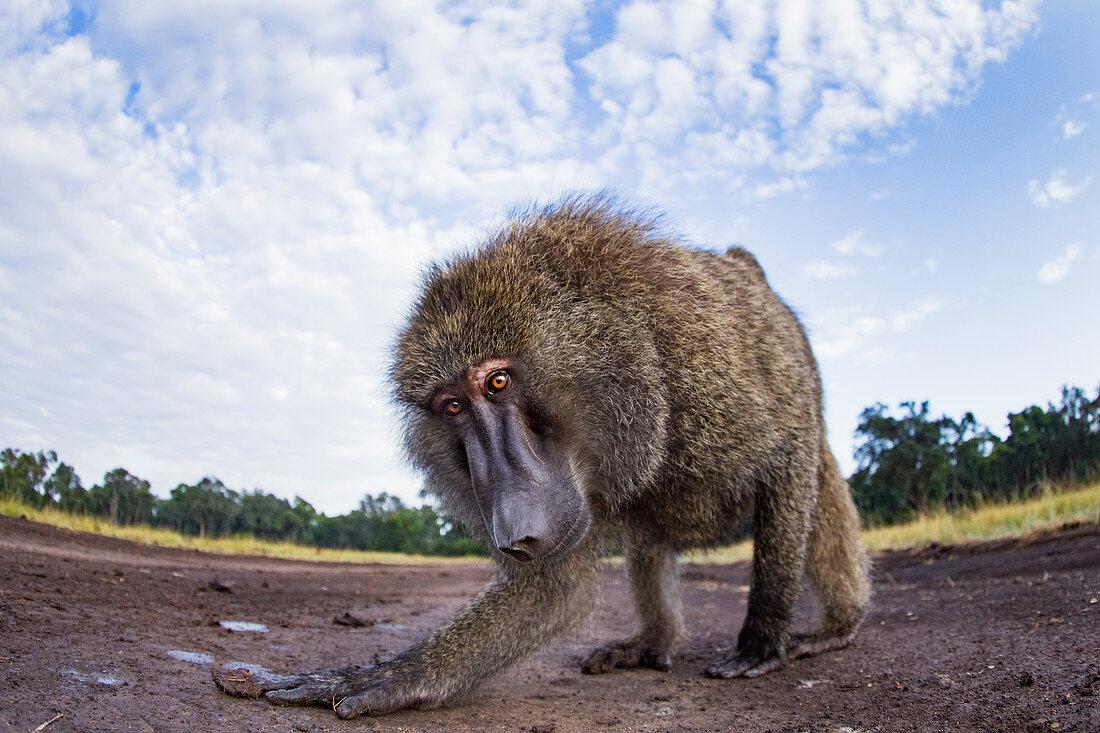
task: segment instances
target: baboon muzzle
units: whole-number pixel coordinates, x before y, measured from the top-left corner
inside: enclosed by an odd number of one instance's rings
[[[521,562],[547,558],[568,551],[582,538],[589,524],[588,511],[565,454],[553,441],[543,439],[531,430],[520,411],[515,406],[484,403],[472,406],[476,429],[469,431],[464,440],[474,491],[491,540],[500,552]]]

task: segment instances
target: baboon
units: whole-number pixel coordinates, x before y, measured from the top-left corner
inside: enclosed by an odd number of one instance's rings
[[[859,520],[847,486],[826,443],[819,373],[805,333],[792,312],[770,288],[756,259],[735,247],[724,255],[683,247],[651,220],[604,198],[577,198],[519,215],[479,249],[426,272],[422,292],[397,340],[390,374],[396,400],[403,410],[406,452],[448,514],[483,536],[497,561],[497,577],[442,628],[388,662],[259,681],[253,690],[280,704],[332,704],[340,717],[439,706],[584,623],[596,603],[598,559],[609,543],[622,542],[639,625],[636,635],[594,650],[582,666],[590,674],[639,665],[668,671],[684,632],[678,588],[677,552],[727,543],[751,516],[754,550],[747,612],[734,653],[711,663],[705,673],[724,678],[761,676],[796,657],[844,647],[853,639],[868,599],[868,566],[859,538]],[[822,603],[824,617],[814,632],[791,636],[791,618],[805,570]]]

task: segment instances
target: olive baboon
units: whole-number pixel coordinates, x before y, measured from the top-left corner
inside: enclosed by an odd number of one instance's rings
[[[389,662],[262,681],[254,690],[281,704],[332,704],[341,718],[440,705],[584,622],[595,604],[600,548],[610,539],[623,541],[639,624],[637,635],[595,650],[582,665],[590,674],[639,665],[667,670],[684,632],[678,591],[677,552],[728,542],[747,515],[753,518],[754,560],[747,612],[733,655],[716,661],[705,671],[716,677],[757,677],[798,656],[840,648],[851,642],[868,599],[867,562],[859,542],[859,517],[825,440],[819,372],[798,320],[770,288],[753,255],[736,247],[723,256],[679,246],[647,219],[624,212],[604,199],[577,199],[520,216],[477,251],[431,270],[398,342],[391,373],[397,401],[404,407],[406,452],[450,516],[483,533],[498,560],[498,577],[444,626]],[[822,602],[825,614],[816,632],[791,637],[789,627],[805,568]]]

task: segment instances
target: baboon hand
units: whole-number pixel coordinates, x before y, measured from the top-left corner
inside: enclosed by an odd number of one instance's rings
[[[671,655],[673,650],[667,645],[655,642],[647,642],[637,639],[629,639],[610,643],[594,650],[582,664],[582,672],[589,674],[604,674],[616,668],[648,667],[662,671],[670,671],[672,664]]]
[[[256,674],[243,670],[214,670],[213,677],[215,684],[227,694],[246,697],[265,696],[270,703],[281,705],[312,705],[331,706],[340,718],[353,718],[360,715],[383,715],[412,705],[420,701],[409,690],[409,686],[401,673],[391,665],[381,664],[363,667],[351,667],[335,670],[318,670],[303,674],[286,676],[282,675]]]

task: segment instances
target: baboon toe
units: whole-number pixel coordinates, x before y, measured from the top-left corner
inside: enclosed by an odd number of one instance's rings
[[[788,644],[787,651],[789,659],[815,655],[844,648],[851,644],[855,635],[855,628],[847,632],[813,632],[794,635]]]
[[[729,679],[742,677],[747,678],[756,678],[785,665],[787,659],[780,655],[770,656],[766,658],[750,657],[735,655],[711,665],[705,671],[707,675],[714,678]]]

